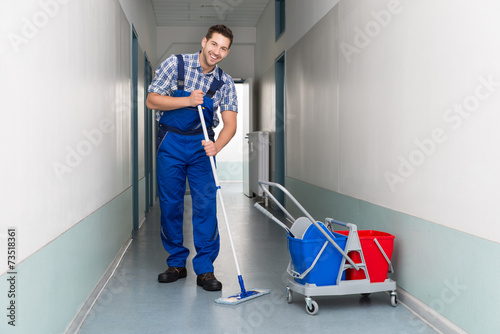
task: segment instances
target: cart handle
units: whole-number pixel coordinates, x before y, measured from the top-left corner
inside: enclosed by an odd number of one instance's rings
[[[259,203],[255,203],[254,206],[254,207],[266,216],[271,219],[279,225],[284,229],[285,229],[290,236],[295,238],[295,237],[289,228],[283,223],[279,220],[272,214],[262,207]]]
[[[287,189],[280,184],[266,181],[262,180],[257,181],[261,187],[264,191],[289,217],[291,217],[281,204],[276,199],[263,185],[273,186],[279,189],[291,199],[294,203],[306,216],[318,229],[326,238],[342,255],[357,271],[359,268],[352,260],[337,244],[333,239],[332,236],[325,232],[313,218],[300,204],[291,194]],[[291,218],[295,221],[295,219]]]
[[[270,192],[267,188],[262,185],[266,185],[271,186],[278,188],[279,189],[292,200],[297,207],[301,210],[310,221],[314,223],[316,222],[314,219],[301,205],[293,196],[287,189],[280,184],[272,182],[261,180],[258,181],[260,187],[264,190],[264,191],[276,204],[292,221],[296,221],[281,204]]]
[[[268,197],[272,199],[275,203],[286,215],[292,222],[295,222],[295,219],[283,206],[270,192],[267,188],[262,185],[264,184],[270,186],[275,186],[282,190],[282,191],[294,201],[294,203],[300,207],[300,205],[286,189],[279,184],[265,181],[261,180],[258,181],[260,187],[261,187]],[[309,219],[311,220],[312,218],[304,209],[304,212]]]

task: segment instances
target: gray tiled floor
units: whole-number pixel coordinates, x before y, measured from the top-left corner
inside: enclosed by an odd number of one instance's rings
[[[264,216],[253,207],[253,200],[243,196],[241,183],[227,183],[222,185],[223,196],[242,273],[247,289],[258,288],[272,289],[270,294],[233,306],[214,303],[215,298],[229,296],[240,291],[235,267],[222,214],[219,209],[219,222],[221,234],[221,251],[215,264],[217,277],[224,285],[223,290],[218,292],[208,292],[197,286],[191,263],[187,265],[188,277],[173,283],[163,284],[157,283],[157,275],[166,269],[165,254],[159,236],[159,207],[155,205],[124,256],[115,273],[92,308],[79,333],[248,333],[436,333],[401,304],[395,308],[390,305],[389,296],[385,293],[376,293],[366,297],[356,296],[316,297],[319,307],[319,313],[313,316],[307,314],[303,297],[295,293],[293,304],[288,304],[285,299],[285,272],[289,257],[287,249],[285,232],[276,224]],[[185,213],[185,244],[193,250],[190,208]],[[186,196],[186,205],[190,207],[190,197]]]

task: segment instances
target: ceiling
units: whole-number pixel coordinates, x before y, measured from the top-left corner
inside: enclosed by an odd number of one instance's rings
[[[173,0],[151,0],[156,20],[157,26],[209,26],[222,23],[230,27],[255,27],[260,19],[265,8],[271,0]]]

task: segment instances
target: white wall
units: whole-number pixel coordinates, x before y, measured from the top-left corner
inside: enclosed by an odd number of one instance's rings
[[[378,0],[374,1],[341,1],[336,8],[338,12],[324,25],[333,27],[331,32],[315,33],[308,39],[301,30],[316,24],[315,7],[299,12],[301,2],[287,1],[287,31],[276,43],[267,34],[274,29],[274,8],[270,4],[258,26],[256,55],[267,54],[256,59],[261,129],[273,130],[271,120],[274,114],[273,85],[268,82],[272,76],[274,59],[268,55],[278,56],[287,47],[287,78],[288,88],[296,89],[287,104],[288,122],[296,125],[295,132],[286,134],[289,141],[302,135],[303,140],[287,152],[287,176],[493,241],[500,242],[500,229],[497,223],[500,210],[495,200],[500,181],[496,171],[500,166],[500,153],[492,149],[499,138],[495,129],[500,117],[496,111],[500,103],[500,46],[496,36],[500,23],[494,18],[500,9],[497,1],[483,0],[472,5],[465,1],[428,1]],[[338,174],[311,173],[299,164],[310,162],[329,164]],[[301,99],[296,95],[302,92],[308,95]],[[331,134],[326,142],[325,133]],[[298,20],[302,16],[308,23]]]
[[[256,114],[254,118],[256,126],[253,130],[268,131],[271,135],[271,142],[274,142],[275,120],[275,70],[274,66],[275,62],[281,55],[292,47],[301,38],[332,8],[337,4],[339,0],[320,0],[314,1],[288,0],[286,4],[286,25],[285,30],[277,40],[275,36],[275,1],[270,1],[263,14],[257,26],[257,42],[255,50],[256,81],[255,96]],[[271,171],[273,174],[275,169],[274,144],[271,148]],[[315,49],[302,49],[307,57],[322,51]],[[302,158],[295,162],[302,165],[309,163],[307,158]],[[297,70],[303,69],[304,65],[299,62]],[[315,47],[322,49],[327,44],[322,44]],[[309,154],[315,154],[313,149]]]
[[[339,9],[340,27],[339,79],[340,122],[339,133],[341,170],[339,176],[339,192],[500,243],[500,230],[498,223],[500,207],[496,204],[499,184],[500,152],[492,148],[500,139],[496,126],[500,121],[500,115],[497,111],[500,106],[500,46],[497,35],[500,25],[497,15],[500,11],[500,3],[492,0],[476,1],[472,7],[468,1],[393,1],[379,0],[360,3],[341,1]]]
[[[285,44],[286,49],[288,49],[296,43],[301,38],[327,13],[340,1],[338,0],[319,0],[311,1],[289,0],[286,3],[286,19],[287,23],[286,27]],[[274,1],[270,2],[274,5]],[[314,49],[309,51],[314,52]]]
[[[275,2],[270,0],[257,26],[257,40],[258,42],[256,50],[256,73],[261,73],[273,66],[275,61],[283,51],[289,49],[301,38],[328,12],[340,1],[338,0],[317,0],[313,1],[293,0],[286,0],[286,25],[284,33],[276,41],[275,34]],[[315,52],[313,49],[309,51]]]
[[[138,36],[139,43],[148,56],[153,68],[156,64],[157,60],[156,56],[157,54],[157,45],[156,41],[157,31],[156,22],[151,1],[137,0],[119,0],[123,10],[129,22],[133,24]]]
[[[326,17],[321,20],[296,44],[287,50],[286,59],[286,130],[287,134],[286,146],[290,148],[287,152],[287,175],[324,188],[338,191],[338,175],[341,162],[338,158],[341,147],[341,143],[337,140],[340,121],[338,110],[338,82],[339,76],[337,64],[338,38],[338,31],[332,23],[332,17],[338,17],[338,8],[336,7]]]
[[[3,244],[7,226],[15,226],[18,231],[19,245],[16,261],[20,262],[56,238],[131,186],[130,114],[130,27],[117,1],[61,1],[43,2],[28,0],[20,2],[0,2],[0,16],[2,40],[0,46],[1,58],[0,67],[1,112],[0,150],[4,158],[1,173],[3,180],[1,198],[3,217],[0,222]],[[2,252],[0,274],[6,271],[6,252]]]

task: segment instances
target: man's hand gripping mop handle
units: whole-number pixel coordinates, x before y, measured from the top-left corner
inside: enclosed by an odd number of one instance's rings
[[[242,276],[240,270],[232,238],[229,224],[226,212],[219,182],[218,177],[216,172],[215,161],[213,156],[209,156],[210,161],[214,179],[217,190],[221,204],[222,209],[226,226],[228,231],[229,239],[233,255],[237,271],[239,283],[241,288],[241,292],[244,293],[246,292]],[[205,141],[209,141],[209,139],[205,121],[201,105],[198,105],[198,110],[204,135]]]

